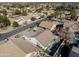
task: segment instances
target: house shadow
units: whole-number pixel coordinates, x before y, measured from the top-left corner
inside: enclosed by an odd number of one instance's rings
[[[69,56],[70,57],[79,57],[79,53],[72,51],[71,52]]]

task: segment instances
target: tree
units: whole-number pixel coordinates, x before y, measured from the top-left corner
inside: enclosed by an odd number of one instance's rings
[[[74,9],[71,9],[70,12],[72,21],[73,20],[77,20],[77,17],[76,13]]]
[[[16,6],[16,4],[12,4],[11,7],[11,8],[15,8]]]
[[[46,8],[48,11],[50,7],[49,6],[48,4],[46,7]]]
[[[35,10],[37,11],[35,12],[42,13],[40,12],[44,9],[43,8],[39,8]]]
[[[37,19],[34,17],[31,18],[32,22],[33,21]]]
[[[6,16],[7,15],[0,15],[0,28],[2,28],[10,25],[10,22]]]
[[[19,25],[15,20],[12,25],[14,27],[19,27]]]
[[[4,14],[2,15],[7,15],[7,11],[4,9],[0,11],[0,13]]]
[[[24,10],[23,9],[21,15],[23,16],[27,16],[27,12]]]
[[[42,15],[41,14],[40,18],[44,18],[46,16]]]
[[[56,10],[59,11],[64,10],[66,8],[62,5],[60,6],[56,6]]]
[[[42,12],[46,15],[49,13],[46,12]]]
[[[54,13],[51,13],[50,16],[54,16]]]
[[[17,9],[14,14],[19,15],[21,14],[21,11]]]
[[[0,28],[3,28],[4,27],[4,23],[0,23]]]
[[[7,15],[7,12],[4,8],[3,13],[5,15]]]
[[[54,14],[51,14],[55,17],[58,17],[60,14],[60,17],[62,13],[58,12],[60,11],[55,11],[57,12],[54,12]]]

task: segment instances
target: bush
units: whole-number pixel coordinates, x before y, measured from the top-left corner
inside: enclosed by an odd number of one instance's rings
[[[19,25],[15,20],[12,25],[14,27],[19,27]]]
[[[27,16],[27,13],[24,9],[21,14],[23,16]]]
[[[2,28],[10,25],[10,22],[5,15],[0,15],[0,28]]]
[[[17,9],[14,14],[16,15],[20,15],[21,13],[21,11]]]
[[[70,10],[71,18],[72,20],[76,20],[77,18],[76,11],[73,9]]]
[[[63,13],[61,13],[58,11],[57,11],[51,15],[55,16],[53,17],[57,17],[62,14]]]
[[[0,28],[3,28],[4,26],[4,24],[2,23],[0,23]]]
[[[46,15],[48,15],[48,13],[46,12],[42,12]]]
[[[32,22],[33,21],[37,19],[34,17],[31,18]]]

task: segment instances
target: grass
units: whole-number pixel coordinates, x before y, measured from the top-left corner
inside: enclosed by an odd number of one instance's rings
[[[52,45],[51,43],[48,47],[47,46],[45,50],[44,48],[44,52],[47,52],[45,53],[50,54],[51,50],[49,49],[53,46]]]
[[[52,45],[54,45],[54,42],[53,42],[49,45],[47,45],[49,46],[45,48],[44,51],[46,53],[49,55],[51,51],[50,48],[51,50]]]

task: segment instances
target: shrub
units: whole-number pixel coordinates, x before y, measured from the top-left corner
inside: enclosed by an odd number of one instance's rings
[[[19,25],[15,20],[12,25],[14,27],[19,27]]]

